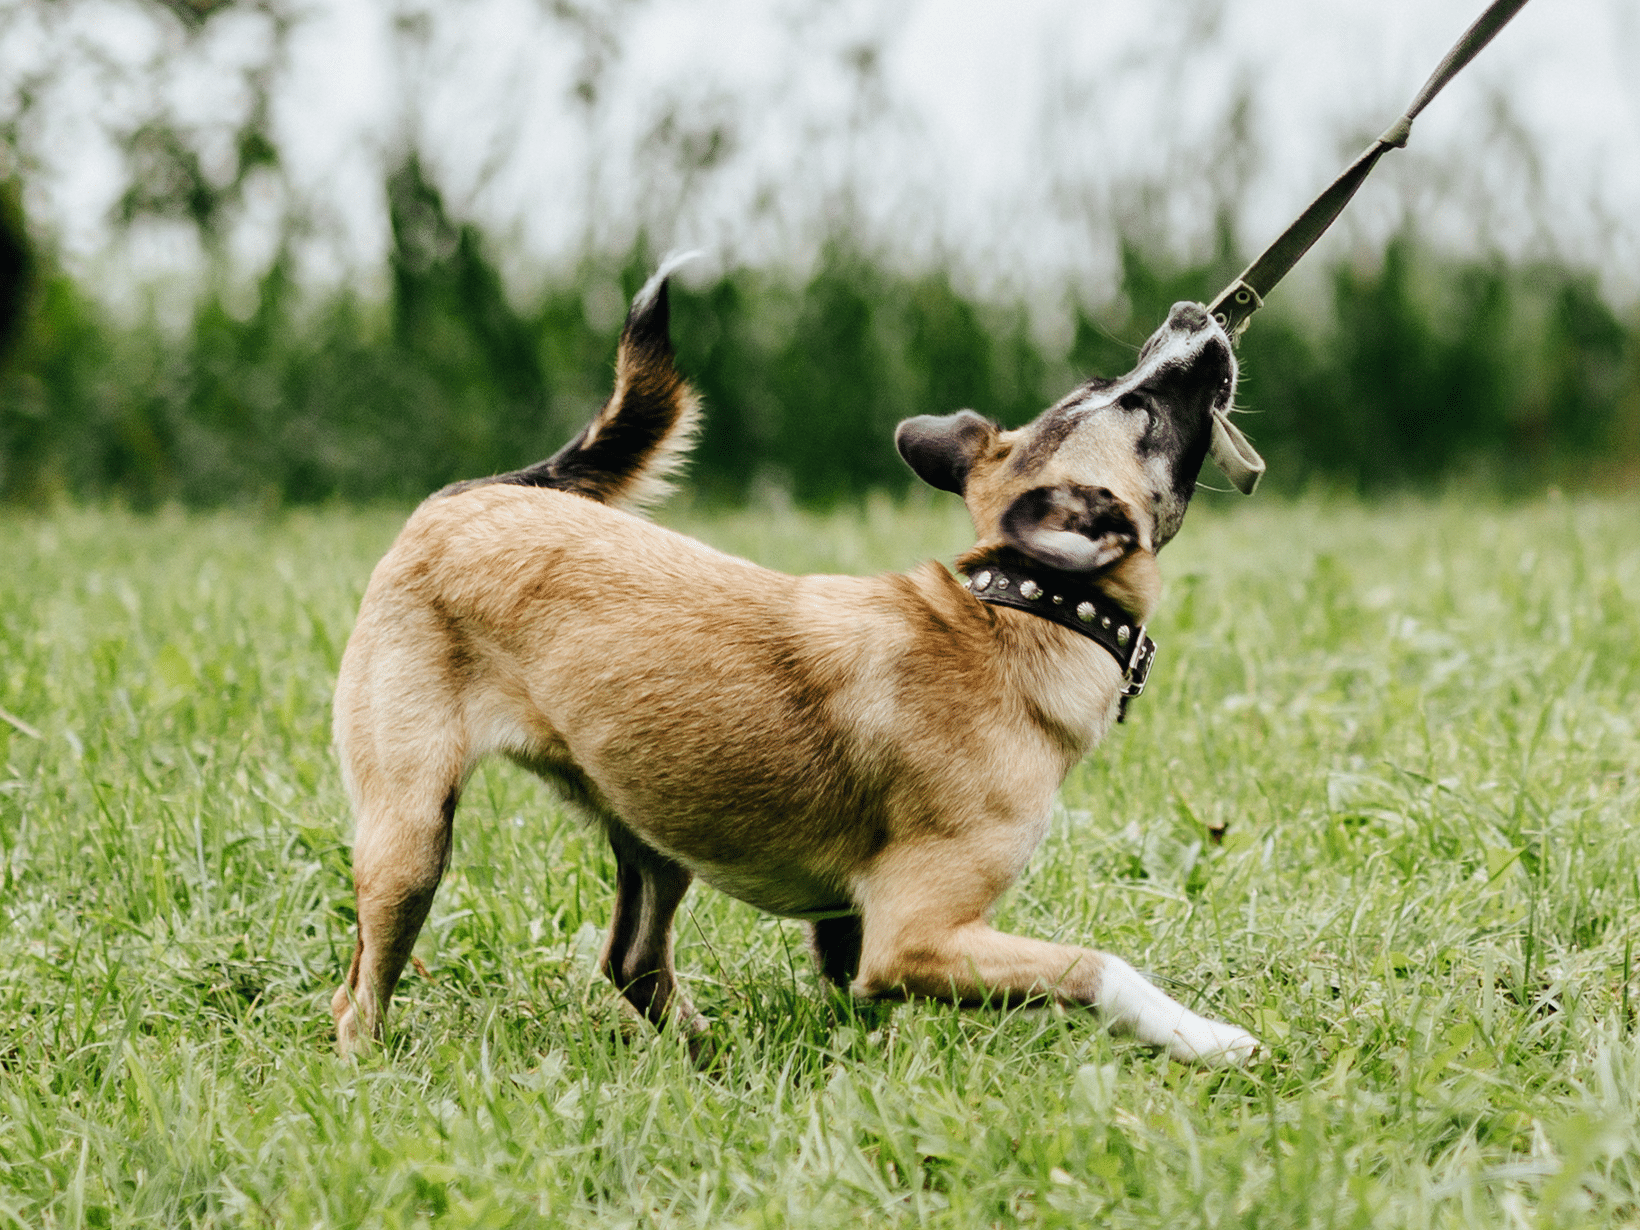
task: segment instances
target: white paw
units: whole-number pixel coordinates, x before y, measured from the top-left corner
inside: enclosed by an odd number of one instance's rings
[[[1179,1061],[1216,1066],[1239,1066],[1247,1063],[1261,1046],[1256,1038],[1238,1027],[1204,1018],[1185,1007],[1148,982],[1124,961],[1108,955],[1104,957],[1098,1004],[1114,1029],[1135,1034],[1141,1041],[1164,1048]]]
[[[1185,1016],[1178,1023],[1168,1044],[1169,1053],[1180,1061],[1216,1066],[1243,1066],[1251,1060],[1261,1045],[1254,1036],[1236,1026],[1210,1020],[1185,1009]]]

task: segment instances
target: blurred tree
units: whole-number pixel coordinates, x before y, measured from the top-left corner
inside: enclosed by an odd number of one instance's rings
[[[446,412],[448,439],[444,449],[480,461],[480,469],[506,469],[517,438],[532,436],[546,413],[549,397],[533,323],[512,308],[497,268],[487,256],[481,236],[472,224],[457,224],[447,214],[441,193],[426,178],[419,156],[412,151],[388,176],[387,193],[393,241],[389,259],[392,277],[392,313],[395,341],[438,386]]]
[[[1616,436],[1624,399],[1640,390],[1630,363],[1636,338],[1601,297],[1592,276],[1551,269],[1540,271],[1535,280],[1547,280],[1551,305],[1541,339],[1543,380],[1527,408],[1524,425],[1534,454],[1541,459],[1546,454],[1563,463],[1620,450],[1621,442]]]
[[[212,18],[231,9],[260,15],[265,36],[260,52],[238,71],[247,102],[238,121],[217,121],[211,128],[226,128],[228,159],[206,158],[205,147],[220,133],[180,122],[160,104],[148,116],[118,135],[118,143],[126,162],[126,185],[114,208],[114,221],[125,229],[144,219],[181,221],[192,227],[210,257],[219,261],[221,236],[235,212],[243,206],[248,183],[258,173],[277,174],[282,167],[271,121],[273,88],[287,56],[289,38],[296,20],[285,0],[148,0],[154,6],[178,17],[184,31],[183,48],[198,37]]]
[[[0,365],[4,363],[13,350],[26,321],[35,272],[35,258],[21,201],[20,185],[14,180],[2,180],[0,184]]]
[[[1118,244],[1120,275],[1118,303],[1095,308],[1078,304],[1069,360],[1081,377],[1117,375],[1129,369],[1142,342],[1164,321],[1172,305],[1181,301],[1205,302],[1239,271],[1241,264],[1230,206],[1221,203],[1217,213],[1212,253],[1204,260],[1180,262],[1168,259],[1137,239],[1123,238]]]
[[[601,139],[624,20],[642,0],[542,0],[547,20],[575,40],[567,90],[587,129],[587,227],[580,256],[525,296],[508,286],[499,249],[438,175],[417,138],[433,8],[398,11],[405,136],[382,176],[388,226],[387,295],[377,303],[346,287],[317,298],[298,284],[296,254],[311,225],[290,192],[270,115],[296,11],[287,0],[141,0],[169,35],[153,64],[119,69],[141,79],[117,136],[127,178],[113,220],[131,232],[156,223],[197,235],[205,275],[186,322],[118,321],[52,262],[52,238],[28,226],[21,189],[40,138],[32,102],[54,63],[0,87],[0,498],[119,496],[134,503],[414,499],[454,478],[508,469],[550,454],[607,396],[621,307],[654,265],[652,245],[599,233]],[[910,483],[890,443],[899,418],[966,407],[1017,425],[1063,394],[1078,376],[1119,374],[1174,301],[1205,299],[1241,265],[1233,223],[1256,160],[1244,87],[1217,135],[1146,183],[1108,187],[1100,224],[1117,219],[1119,285],[1106,301],[1073,304],[1069,346],[1037,341],[1024,304],[984,302],[937,262],[909,271],[874,241],[849,176],[817,187],[834,212],[807,271],[731,267],[706,285],[674,287],[674,324],[681,363],[708,398],[693,483],[708,499],[739,500],[771,484],[820,505]],[[1283,298],[1260,316],[1241,345],[1246,426],[1271,461],[1273,486],[1320,481],[1369,492],[1483,472],[1506,483],[1632,473],[1640,463],[1640,323],[1614,308],[1589,270],[1439,257],[1407,230],[1384,250],[1328,269],[1319,302]],[[733,160],[745,132],[731,102],[709,95],[661,99],[644,147],[656,166],[643,216],[668,237],[706,179]],[[170,66],[206,47],[228,12],[252,19],[253,53],[234,62],[241,88],[233,106],[206,121],[185,122],[157,87]],[[845,152],[876,138],[886,108],[881,39],[846,45]],[[261,175],[284,187],[271,262],[250,280],[230,265],[231,242]],[[1170,201],[1195,193],[1217,218],[1204,255],[1169,257]],[[14,0],[18,11],[58,23],[94,0]],[[1210,39],[1220,4],[1196,8],[1183,49]]]

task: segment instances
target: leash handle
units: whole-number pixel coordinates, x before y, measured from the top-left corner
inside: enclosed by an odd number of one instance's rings
[[[1349,165],[1311,204],[1231,285],[1219,294],[1207,309],[1232,338],[1236,338],[1272,289],[1331,225],[1384,153],[1405,146],[1414,120],[1443,87],[1480,52],[1528,0],[1494,0],[1449,52],[1402,115],[1381,136]]]

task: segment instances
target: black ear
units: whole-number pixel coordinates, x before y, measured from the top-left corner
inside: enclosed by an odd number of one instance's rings
[[[903,459],[921,479],[937,489],[963,494],[969,471],[975,458],[998,434],[997,426],[971,410],[965,410],[946,416],[925,415],[903,420],[895,432],[895,444]]]
[[[1062,571],[1089,572],[1108,567],[1139,546],[1139,533],[1128,506],[1105,488],[1067,484],[1034,488],[1017,497],[1003,515],[1000,527],[1004,539],[1012,546],[1041,563]]]

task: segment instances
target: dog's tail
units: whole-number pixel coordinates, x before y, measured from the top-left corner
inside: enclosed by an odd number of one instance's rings
[[[634,297],[619,341],[614,389],[608,401],[575,437],[551,457],[523,469],[491,478],[453,484],[438,494],[443,495],[494,482],[545,487],[573,492],[601,502],[642,510],[671,492],[671,479],[686,461],[700,417],[700,398],[675,368],[669,329],[668,279],[676,267],[699,254],[690,251],[668,257]]]

